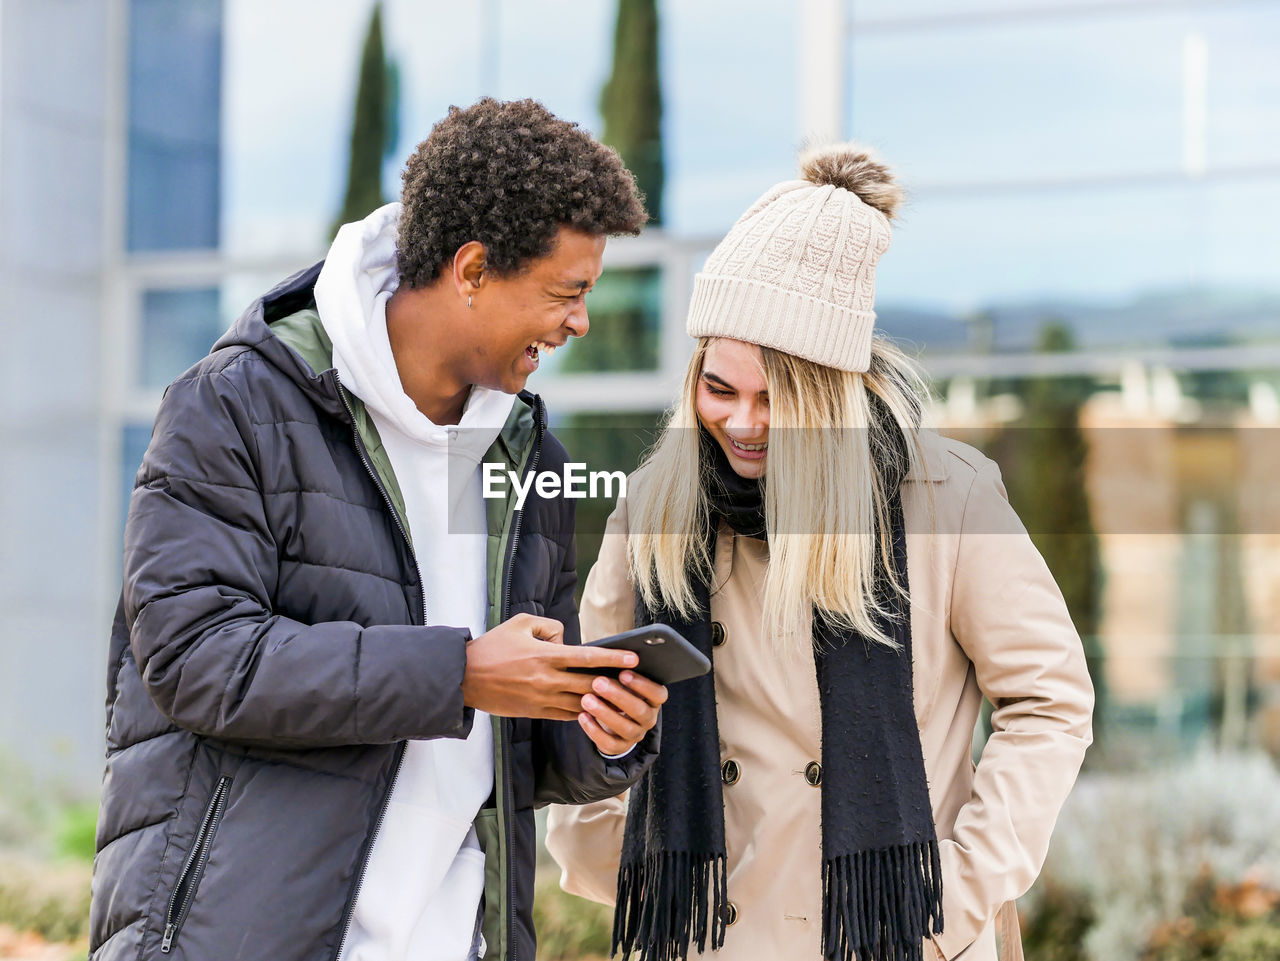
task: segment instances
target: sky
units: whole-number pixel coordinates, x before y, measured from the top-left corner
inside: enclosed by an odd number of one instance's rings
[[[857,0],[858,28],[849,47],[849,133],[878,147],[908,186],[909,201],[880,272],[880,298],[961,312],[998,300],[1052,296],[1114,301],[1176,286],[1279,289],[1280,233],[1263,211],[1280,211],[1280,7],[1257,2],[1115,4],[1113,12],[1084,0],[1004,0],[999,8],[1026,14],[1009,18],[954,19],[991,6],[978,0]],[[322,253],[324,231],[340,200],[358,56],[371,3],[345,0],[226,0],[223,120],[224,245],[232,255]],[[667,229],[681,235],[718,237],[763,190],[795,172],[801,43],[795,5],[758,0],[660,2],[665,145],[668,162]],[[615,4],[606,0],[482,0],[460,5],[421,0],[385,0],[386,44],[401,69],[401,139],[386,170],[386,190],[396,190],[401,162],[451,103],[468,104],[485,92],[506,98],[534,96],[560,115],[599,131],[598,92],[609,70]],[[1203,163],[1210,176],[1187,179],[1188,164]],[[1061,15],[1077,2],[1089,15]],[[946,16],[907,27],[906,18]]]

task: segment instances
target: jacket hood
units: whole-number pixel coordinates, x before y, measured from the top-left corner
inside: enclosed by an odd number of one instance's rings
[[[326,261],[320,261],[289,276],[251,304],[213,346],[212,353],[224,349],[252,349],[264,358],[304,392],[318,408],[346,422],[350,417],[333,363],[333,344],[317,312],[314,289]],[[512,458],[534,431],[546,426],[546,413],[537,395],[525,389],[516,395],[522,403],[512,405],[499,441],[505,444]],[[356,404],[357,419],[364,420],[363,404]]]
[[[302,321],[308,316],[300,312],[315,310],[314,287],[324,262],[320,261],[286,278],[249,306],[213,346],[212,353],[225,349],[248,348],[258,353],[301,389],[322,409],[336,416],[345,417],[345,406],[332,371],[332,344],[313,313],[314,322]]]
[[[392,426],[418,445],[450,449],[451,465],[457,455],[465,462],[478,463],[503,426],[515,400],[512,395],[473,385],[458,425],[439,426],[426,417],[405,392],[388,335],[386,305],[399,286],[396,251],[401,204],[391,202],[358,221],[340,227],[315,284],[314,295],[320,319],[332,343],[332,361],[343,387],[360,399],[381,424]]]

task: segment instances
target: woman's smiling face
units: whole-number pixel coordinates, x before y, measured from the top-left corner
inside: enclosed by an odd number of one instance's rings
[[[760,348],[756,345],[724,338],[710,340],[706,349],[696,391],[696,409],[699,420],[724,451],[733,470],[743,478],[761,478],[766,473],[770,414],[768,391]]]

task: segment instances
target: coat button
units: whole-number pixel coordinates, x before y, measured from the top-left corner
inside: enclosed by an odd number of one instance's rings
[[[805,768],[804,776],[807,783],[812,786],[820,786],[822,778],[822,767],[820,763],[816,761],[811,761]]]
[[[727,635],[723,624],[714,620],[711,624],[711,640],[714,647],[722,646],[725,643]]]
[[[731,901],[727,901],[722,910],[723,915],[726,925],[734,925],[738,919],[738,911],[735,904]]]
[[[734,785],[740,778],[740,768],[737,762],[731,758],[723,762],[722,767],[722,779],[725,785]]]

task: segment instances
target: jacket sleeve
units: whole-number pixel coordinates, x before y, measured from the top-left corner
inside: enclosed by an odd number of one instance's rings
[[[617,796],[581,806],[553,806],[549,812],[546,847],[562,869],[561,886],[565,891],[607,904],[614,904],[626,814],[625,796]],[[634,628],[634,592],[628,576],[625,549],[627,529],[626,502],[620,501],[609,519],[599,555],[588,576],[582,597],[581,620],[583,639],[591,640]],[[636,750],[646,747],[643,741]]]
[[[661,719],[632,750],[620,758],[605,758],[577,722],[536,721],[535,754],[535,799],[538,804],[554,803],[578,805],[616,796],[624,791],[640,777],[657,756],[660,739]],[[561,569],[558,573],[555,596],[549,610],[550,615],[565,624],[565,643],[580,643],[579,620],[573,596],[577,582],[575,550],[571,542],[565,553]],[[585,636],[589,641],[616,631],[606,631]],[[595,567],[588,579],[588,591],[595,573]],[[606,543],[611,539],[606,531]]]
[[[243,742],[302,748],[364,743],[385,743],[407,738],[466,737],[473,713],[463,708],[461,692],[467,630],[403,625],[363,626],[352,622],[304,623],[273,613],[271,600],[278,586],[279,557],[265,513],[253,424],[238,387],[225,370],[197,372],[174,383],[166,393],[131,501],[125,536],[124,599],[132,650],[147,691],[162,713],[176,725],[199,734]]]
[[[971,796],[958,812],[952,838],[940,841],[945,932],[934,940],[945,959],[955,957],[978,936],[1004,903],[1025,893],[1040,873],[1057,816],[1073,784],[1091,738],[1093,690],[1080,640],[1052,575],[1009,504],[996,465],[988,462],[978,471],[967,499],[958,545],[951,608],[951,632],[971,660],[979,687],[993,705],[992,732],[977,766]]]

